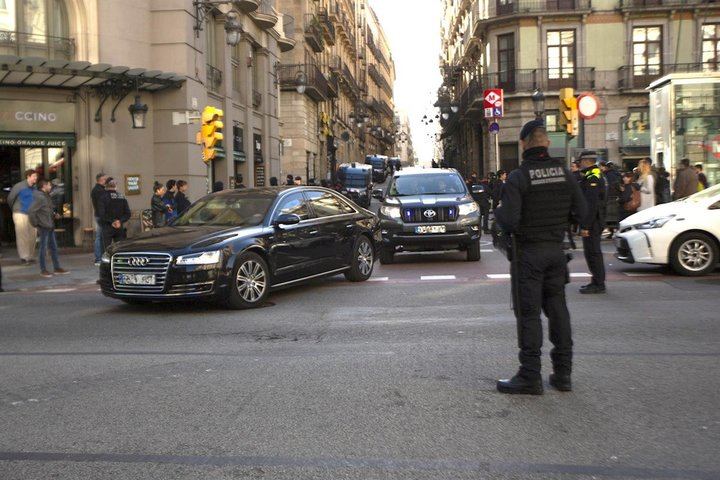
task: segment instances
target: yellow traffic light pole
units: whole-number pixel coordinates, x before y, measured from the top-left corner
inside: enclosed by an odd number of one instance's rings
[[[201,116],[201,128],[196,137],[196,143],[202,146],[201,160],[207,165],[207,186],[208,193],[210,193],[215,180],[213,176],[212,162],[218,157],[219,151],[222,147],[222,142],[224,138],[222,131],[224,127],[222,120],[224,116],[224,112],[220,109],[210,106],[208,106],[203,109]]]
[[[565,149],[566,161],[568,168],[571,161],[570,148],[570,140],[578,135],[579,131],[579,116],[577,99],[574,95],[574,88],[561,88],[559,95],[559,109],[560,113],[558,117],[558,124],[566,132],[565,141]]]

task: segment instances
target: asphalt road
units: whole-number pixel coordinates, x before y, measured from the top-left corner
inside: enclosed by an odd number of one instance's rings
[[[66,288],[16,290],[0,297],[0,479],[342,479],[619,479],[720,479],[720,375],[719,275],[696,279],[677,278],[660,269],[612,265],[608,295],[585,297],[576,292],[586,270],[578,258],[571,266],[576,275],[568,290],[576,347],[573,393],[560,393],[548,388],[542,397],[506,396],[495,392],[495,379],[513,374],[517,366],[515,330],[504,258],[487,244],[481,263],[465,263],[462,254],[400,255],[396,265],[379,266],[371,282],[353,285],[337,277],[273,294],[266,308],[238,313],[201,304],[131,307],[101,296],[94,285],[80,284]]]

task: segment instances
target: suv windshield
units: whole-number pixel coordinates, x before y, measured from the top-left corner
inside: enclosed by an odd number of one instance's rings
[[[375,168],[384,168],[385,166],[385,160],[381,158],[370,158],[369,161],[371,165]]]
[[[365,188],[369,183],[367,175],[353,174],[346,174],[343,180],[342,179],[342,183],[345,187],[356,188]]]
[[[220,195],[205,198],[200,200],[174,222],[172,226],[225,226],[229,227],[240,226],[255,226],[260,224],[263,220],[274,199],[272,197],[262,196],[255,197],[243,196]]]
[[[403,175],[393,178],[389,191],[389,196],[437,195],[442,194],[459,194],[463,195],[467,193],[465,184],[457,173],[443,173],[439,174]]]

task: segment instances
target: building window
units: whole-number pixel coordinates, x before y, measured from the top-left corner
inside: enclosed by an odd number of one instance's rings
[[[515,69],[515,50],[514,33],[507,34],[498,36],[498,83],[500,88],[503,88],[509,91],[514,91]]]
[[[240,65],[241,65],[241,59],[242,57],[240,52],[241,46],[239,45],[232,48],[231,64],[232,72],[232,85],[233,91],[237,94],[234,96],[240,99],[244,98],[243,97],[242,91],[242,81]]]
[[[705,24],[702,28],[702,55],[703,71],[718,71],[720,63],[720,24]]]
[[[658,26],[652,26],[648,27],[637,27],[633,28],[633,76],[644,86],[648,84],[650,80],[648,77],[659,77],[662,72],[662,27]]]
[[[515,2],[514,0],[496,0],[497,15],[502,15],[509,14],[514,12]]]
[[[35,56],[46,58],[71,60],[74,55],[74,41],[69,36],[69,25],[67,9],[63,0],[0,0],[0,55]]]
[[[548,31],[546,34],[548,66],[548,88],[552,89],[556,89],[564,87],[574,87],[575,71],[575,30],[561,30],[559,31]]]

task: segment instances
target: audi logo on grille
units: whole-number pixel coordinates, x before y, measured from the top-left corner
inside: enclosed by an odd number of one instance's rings
[[[434,218],[437,214],[435,210],[428,209],[423,212],[423,214],[426,218],[430,219]]]
[[[149,258],[145,257],[132,257],[127,260],[128,265],[136,267],[141,267],[145,266],[150,262]]]

